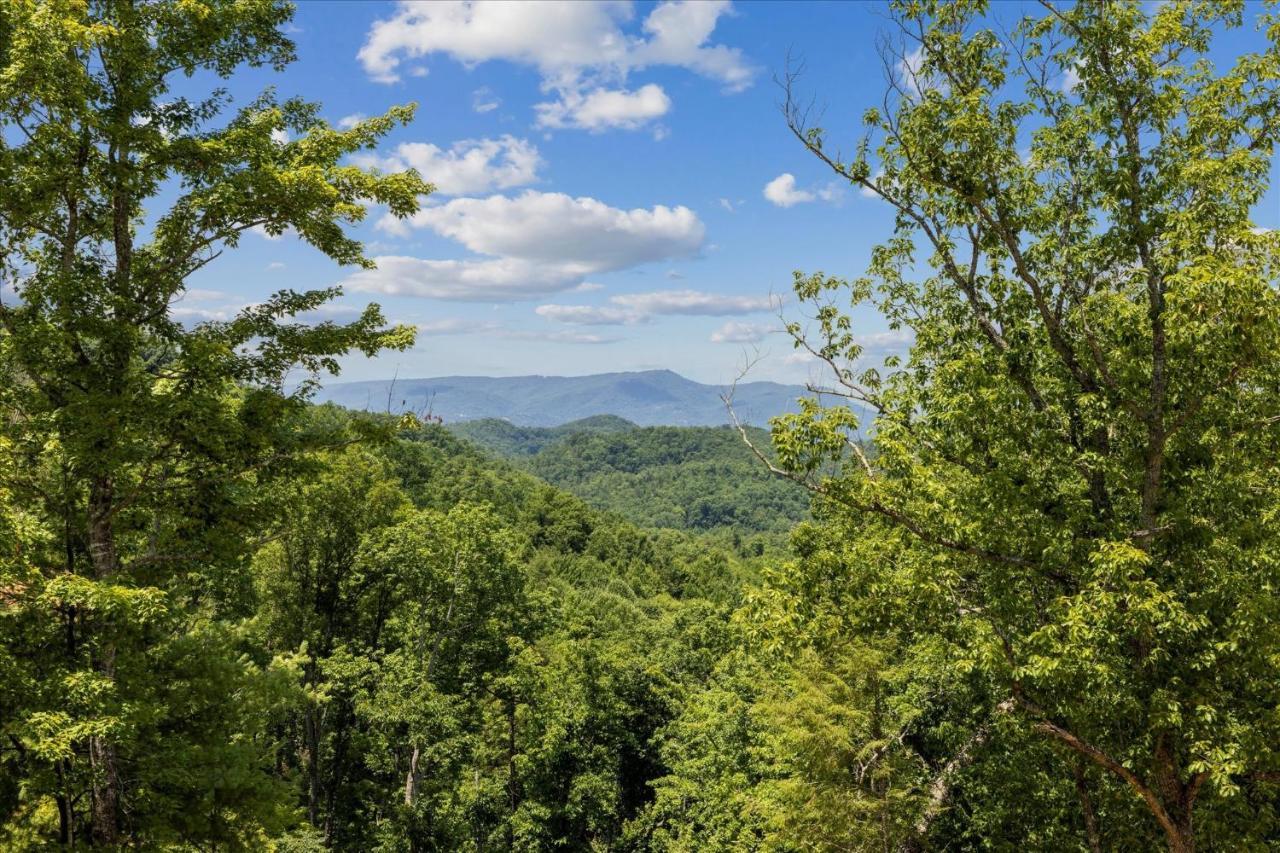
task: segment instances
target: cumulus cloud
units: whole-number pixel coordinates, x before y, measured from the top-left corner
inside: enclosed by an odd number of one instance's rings
[[[422,209],[406,223],[387,217],[378,226],[401,235],[413,227],[428,228],[485,258],[458,260],[430,260],[394,255],[376,257],[377,269],[356,272],[345,282],[354,289],[388,294],[483,302],[533,298],[556,292],[587,287],[587,276],[696,254],[704,241],[705,228],[694,212],[683,206],[625,210],[614,208],[592,198],[528,191],[515,197],[462,198]]]
[[[548,304],[539,306],[534,310],[538,315],[558,322],[583,325],[627,325],[639,322],[642,318],[633,311],[623,308],[607,306],[565,305]]]
[[[536,181],[538,170],[543,164],[537,148],[527,141],[506,135],[497,139],[474,139],[457,142],[446,151],[433,144],[420,142],[399,144],[389,154],[360,156],[355,160],[365,167],[374,167],[387,171],[401,171],[414,167],[425,180],[436,186],[438,192],[445,195],[465,195],[528,185]]]
[[[811,192],[797,189],[795,176],[790,173],[783,173],[766,184],[763,191],[763,195],[767,200],[780,207],[790,207],[796,204],[813,201],[816,196]]]
[[[340,129],[348,130],[367,118],[365,114],[357,112],[342,117],[338,120],[337,125]]]
[[[948,84],[935,73],[924,68],[925,58],[924,46],[920,45],[913,50],[906,53],[901,57],[896,67],[898,81],[903,91],[916,98],[922,97],[926,91],[935,90],[945,94],[949,89]]]
[[[423,208],[408,220],[384,219],[380,226],[392,229],[397,222],[429,229],[457,241],[473,252],[562,265],[585,274],[621,269],[645,263],[696,254],[705,238],[705,227],[694,212],[685,206],[622,210],[588,197],[575,198],[565,194],[527,191],[515,197],[460,198],[438,206]]]
[[[632,71],[658,66],[680,67],[720,82],[727,91],[739,91],[750,85],[755,72],[738,49],[708,43],[720,18],[731,11],[729,1],[673,0],[659,4],[643,21],[641,35],[626,31],[635,14],[631,4],[596,0],[556,3],[474,3],[463,0],[440,0],[430,3],[402,2],[390,17],[374,23],[358,56],[367,74],[379,82],[392,83],[401,79],[401,64],[441,52],[468,66],[497,59],[536,67],[542,78],[544,91],[556,93],[556,100],[539,106],[540,120],[554,127],[636,127],[668,110],[669,103],[660,88],[645,86],[634,92],[618,87]]]
[[[358,271],[343,282],[344,286],[355,291],[456,301],[496,302],[534,298],[572,288],[582,278],[576,271],[552,265],[541,265],[518,259],[466,260],[433,260],[391,255],[374,257],[376,268]]]
[[[903,355],[909,350],[915,339],[912,331],[906,328],[859,335],[855,336],[855,342],[863,348],[862,359],[878,361],[889,355]]]
[[[613,90],[598,88],[588,92],[569,90],[561,92],[558,101],[535,104],[538,126],[557,128],[571,127],[596,132],[614,128],[634,129],[667,113],[672,104],[662,87],[655,84],[648,84],[635,91],[621,89]]]
[[[739,296],[715,294],[691,290],[669,290],[631,294],[622,294],[611,297],[607,306],[592,306],[548,304],[539,306],[534,311],[539,315],[559,322],[583,325],[631,325],[646,322],[655,316],[667,315],[721,316],[754,313],[773,309],[774,305],[768,297]]]
[[[634,294],[624,294],[612,297],[611,301],[644,314],[721,316],[772,310],[774,305],[770,297],[757,297],[724,295],[688,290],[671,290]]]
[[[843,192],[838,184],[830,184],[817,189],[807,190],[798,188],[796,178],[790,173],[783,173],[766,184],[763,190],[763,196],[769,201],[777,206],[788,208],[797,204],[820,200],[831,202],[839,201]],[[732,212],[733,208],[725,199],[721,199],[722,205]]]
[[[729,321],[711,334],[710,341],[716,343],[758,343],[775,330],[773,326],[765,324],[757,324]]]

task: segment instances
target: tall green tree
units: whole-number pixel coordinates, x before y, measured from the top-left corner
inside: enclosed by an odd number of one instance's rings
[[[1280,642],[1277,451],[1280,447],[1280,233],[1258,229],[1250,216],[1267,189],[1280,122],[1280,22],[1268,8],[1231,2],[1044,4],[1011,31],[989,23],[984,2],[903,2],[894,5],[903,47],[887,57],[893,83],[884,106],[866,112],[867,135],[844,157],[792,96],[786,114],[797,139],[841,177],[882,199],[895,218],[893,236],[874,250],[868,275],[855,280],[797,274],[796,293],[815,310],[811,331],[792,323],[796,344],[830,367],[829,388],[848,405],[809,404],[801,414],[780,419],[773,435],[783,472],[808,483],[851,541],[868,543],[846,614],[850,631],[897,637],[908,651],[934,646],[938,664],[981,676],[970,713],[970,730],[922,793],[917,844],[942,825],[968,765],[997,750],[1001,727],[1051,747],[1064,785],[1080,772],[1147,816],[1121,830],[1121,838],[1161,837],[1170,850],[1186,853],[1208,836],[1222,849],[1258,849],[1275,845]],[[908,358],[867,368],[848,308],[870,303],[914,339]],[[1225,62],[1209,56],[1218,35],[1244,24],[1246,12],[1263,35],[1263,47]],[[1081,797],[1082,845],[1113,832]],[[872,452],[851,441],[860,406],[874,412]]]
[[[3,712],[0,726],[18,747],[4,767],[27,781],[15,813],[30,821],[43,797],[57,798],[62,842],[160,844],[164,792],[181,802],[184,791],[215,792],[211,777],[248,773],[244,757],[219,752],[231,764],[194,779],[195,766],[154,768],[154,742],[197,744],[217,702],[197,685],[221,672],[222,664],[192,657],[183,639],[236,613],[249,586],[243,568],[263,511],[253,484],[281,472],[294,451],[316,438],[301,433],[297,412],[305,392],[281,393],[288,370],[336,371],[338,355],[409,345],[411,330],[387,327],[375,305],[350,325],[299,323],[295,315],[324,304],[336,291],[279,292],[229,321],[184,328],[169,311],[191,275],[234,246],[245,230],[291,231],[339,264],[370,264],[343,226],[361,220],[369,203],[406,216],[430,188],[413,173],[382,176],[343,163],[347,154],[369,146],[412,113],[404,107],[340,132],[320,121],[316,105],[266,94],[227,114],[231,101],[221,88],[195,99],[170,91],[180,76],[226,78],[243,66],[285,67],[295,52],[284,32],[292,7],[276,0],[49,0],[0,2],[0,373],[0,425],[10,457],[0,489],[37,516],[46,534],[23,558],[24,574],[4,584],[5,646],[20,647],[35,688]],[[254,812],[251,802],[211,803],[210,810],[239,813],[230,833],[245,840]],[[218,818],[183,829],[187,843],[219,838]],[[170,695],[177,678],[185,679],[199,713]],[[213,643],[208,654],[230,653],[224,643]]]

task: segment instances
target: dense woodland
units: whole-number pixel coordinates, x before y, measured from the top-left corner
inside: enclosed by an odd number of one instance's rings
[[[740,537],[745,532],[784,534],[808,515],[809,493],[798,484],[772,475],[732,427],[639,427],[615,416],[598,416],[550,428],[522,427],[498,420],[465,421],[449,426],[451,431],[511,461],[542,479],[583,498],[592,506],[617,513],[640,526],[725,531]],[[768,431],[748,427],[747,436],[760,447],[768,448]]]
[[[253,229],[291,230],[338,264],[370,264],[344,228],[376,206],[407,217],[431,191],[429,175],[366,172],[348,160],[414,114],[408,106],[339,131],[321,120],[318,106],[266,93],[249,104],[175,96],[174,77],[289,65],[289,5],[271,0],[0,0],[0,848],[184,850],[1270,850],[1280,843],[1280,234],[1255,225],[1280,133],[1280,23],[1267,8],[1228,2],[1034,4],[1021,22],[992,22],[982,2],[891,4],[890,93],[864,116],[868,135],[838,151],[788,74],[784,118],[800,147],[893,210],[894,231],[860,279],[799,272],[791,336],[830,372],[824,391],[762,432],[590,429],[553,433],[473,426],[474,444],[437,425],[310,404],[311,381],[337,371],[342,355],[408,348],[414,330],[390,325],[374,305],[352,324],[300,320],[335,292],[277,293],[230,320],[183,326],[170,312],[188,279]],[[867,366],[849,314],[867,303],[914,337],[910,355]],[[1222,65],[1204,59],[1219,33],[1260,26],[1267,47]]]

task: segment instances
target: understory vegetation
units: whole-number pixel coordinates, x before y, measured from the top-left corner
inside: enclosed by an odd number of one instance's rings
[[[374,209],[411,217],[433,190],[429,174],[368,172],[351,162],[414,114],[410,106],[334,129],[315,105],[269,93],[234,110],[221,88],[189,99],[172,88],[293,60],[289,5],[271,0],[0,0],[0,849],[357,851],[1272,850],[1280,842],[1280,233],[1255,225],[1280,133],[1280,22],[1269,9],[1232,2],[1042,4],[1007,28],[980,1],[892,3],[905,48],[883,104],[866,112],[867,135],[841,154],[785,76],[785,118],[800,147],[892,211],[894,229],[860,279],[798,272],[788,333],[827,372],[825,385],[769,430],[638,428],[607,418],[544,431],[487,422],[457,428],[312,404],[308,395],[347,356],[410,348],[415,330],[389,324],[374,304],[350,324],[313,320],[337,290],[277,293],[225,320],[183,325],[171,310],[189,280],[252,229],[295,234],[338,265],[372,265],[346,228]],[[909,353],[868,367],[851,318],[870,307],[913,341]],[[1210,63],[1213,40],[1248,23],[1266,36],[1259,51]]]

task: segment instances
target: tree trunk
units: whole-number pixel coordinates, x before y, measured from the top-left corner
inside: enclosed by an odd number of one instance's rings
[[[1075,765],[1075,782],[1085,824],[1086,838],[1091,853],[1102,853],[1102,848],[1096,813],[1088,787],[1088,782],[1086,772],[1086,765],[1083,758],[1078,758]]]
[[[118,843],[120,835],[120,778],[116,748],[108,739],[93,735],[89,740],[89,758],[94,771],[92,785],[91,836],[95,844],[113,845]],[[107,477],[95,477],[91,483],[88,510],[88,547],[95,578],[100,581],[108,580],[118,572],[119,564],[112,523],[114,500],[113,482]],[[107,636],[101,639],[95,662],[96,671],[114,681],[116,648],[109,626],[98,625],[100,630],[105,627]]]
[[[320,782],[320,740],[318,712],[315,708],[309,708],[304,715],[304,734],[307,756],[307,797],[309,822],[314,826],[319,826]]]
[[[415,743],[411,756],[409,769],[406,775],[404,794],[404,801],[406,806],[413,806],[416,794],[418,775],[418,766],[420,758],[420,751],[419,746]]]
[[[949,760],[929,785],[925,806],[913,827],[913,833],[898,846],[899,853],[917,853],[926,849],[929,831],[936,820],[944,811],[953,794],[954,786],[961,772],[971,764],[979,751],[985,746],[990,737],[992,720],[981,725]],[[997,715],[1008,713],[1014,706],[1014,699],[1006,699],[994,708]]]

